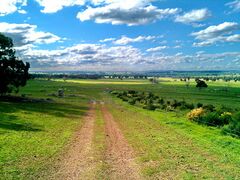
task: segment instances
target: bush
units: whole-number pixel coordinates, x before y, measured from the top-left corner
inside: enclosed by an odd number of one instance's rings
[[[194,109],[194,107],[195,109],[194,104],[190,103],[192,104],[188,103],[186,103],[185,106],[187,109]]]
[[[213,112],[215,108],[213,105],[209,104],[208,105],[204,105],[203,108],[204,109],[207,111]]]
[[[152,104],[148,104],[142,108],[145,108],[143,109],[151,110],[155,110],[156,108],[157,107]]]
[[[222,130],[224,134],[229,134],[233,136],[240,137],[240,112],[238,113],[234,116],[233,117],[229,124],[229,125],[224,126]]]
[[[119,92],[117,91],[111,91],[111,94],[115,95],[119,95]]]
[[[131,99],[129,99],[128,102],[130,105],[135,105],[136,101],[137,100]]]
[[[232,120],[232,114],[229,112],[224,112],[220,115],[219,119],[220,117],[220,120],[223,125],[229,124]]]
[[[203,108],[198,108],[194,109],[190,112],[187,114],[187,118],[190,120],[196,121],[200,121],[199,120],[203,115],[205,112]]]
[[[165,103],[163,98],[162,98],[158,100],[158,103],[163,105]]]
[[[197,108],[203,107],[203,104],[201,103],[197,103]]]
[[[198,122],[201,124],[204,124],[210,126],[220,126],[225,125],[221,123],[223,122],[221,122],[219,114],[216,112],[209,112],[205,113],[202,117],[201,116]]]

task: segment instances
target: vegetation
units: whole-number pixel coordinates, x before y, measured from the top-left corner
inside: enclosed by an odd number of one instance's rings
[[[223,81],[208,82],[208,87],[199,91],[195,86],[195,82],[191,80],[187,89],[184,81],[177,81],[171,78],[159,79],[159,84],[153,84],[146,80],[115,80],[111,79],[91,80],[84,80],[70,79],[66,81],[62,79],[44,80],[29,80],[28,85],[20,89],[20,96],[24,95],[29,100],[18,102],[0,99],[0,178],[5,179],[30,179],[39,178],[52,173],[51,168],[76,130],[83,125],[83,117],[87,111],[89,100],[104,101],[108,107],[120,129],[135,152],[137,161],[145,178],[150,179],[169,177],[176,179],[239,179],[239,167],[240,159],[239,152],[240,142],[238,137],[240,117],[239,113],[240,102],[239,97],[240,91],[238,82],[231,82],[228,93],[220,90],[226,85]],[[104,154],[106,146],[105,141],[108,137],[104,132],[104,120],[98,106],[97,108],[97,117],[94,129],[93,145],[96,151],[94,157],[98,166],[97,174],[101,177],[107,177],[108,169]],[[64,97],[54,96],[60,88],[64,90]],[[204,118],[204,126],[199,125],[198,117]],[[194,111],[190,119],[185,115]],[[216,124],[208,127],[208,122]],[[111,92],[111,96],[107,92]]]
[[[184,101],[178,101],[175,99],[171,101],[169,100],[167,101],[162,98],[159,97],[150,92],[139,92],[132,90],[128,90],[130,91],[112,91],[111,93],[113,94],[124,101],[126,101],[130,104],[139,106],[145,109],[151,110],[162,109],[169,111],[171,111],[175,109],[185,110],[186,109],[193,109],[194,107],[194,105],[183,100]]]
[[[196,80],[195,78],[196,84],[197,82],[196,87],[200,89],[203,88],[207,88],[208,86],[205,81],[201,80],[197,78]]]
[[[27,81],[29,77],[28,71],[30,67],[30,64],[28,63],[25,64],[15,56],[15,51],[13,48],[13,43],[11,38],[7,37],[0,33],[0,80],[1,78],[0,85],[0,95],[6,94],[7,93],[11,93],[13,90],[18,93],[20,85],[21,86],[25,86]]]

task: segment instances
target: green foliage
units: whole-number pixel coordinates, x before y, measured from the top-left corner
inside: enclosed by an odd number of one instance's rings
[[[197,103],[197,108],[203,107],[203,104],[201,103]]]
[[[196,85],[197,88],[207,88],[208,86],[205,81],[201,80],[197,78],[195,80],[197,84]]]
[[[0,85],[0,95],[6,94],[7,93],[11,93],[13,90],[18,93],[20,85],[21,86],[25,86],[27,81],[29,77],[28,71],[30,67],[30,64],[28,63],[25,64],[15,56],[15,51],[13,48],[13,43],[11,38],[7,37],[2,34],[0,34],[0,80],[1,78]]]
[[[147,104],[147,105],[143,107],[144,109],[151,110],[155,110],[157,108],[152,104]]]
[[[224,126],[223,130],[222,128],[223,133],[233,135],[231,136],[235,136],[240,137],[240,112],[236,114],[235,114],[228,125]]]

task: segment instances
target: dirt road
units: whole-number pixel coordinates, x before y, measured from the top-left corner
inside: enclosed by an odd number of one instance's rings
[[[84,120],[84,124],[76,133],[66,151],[61,158],[58,163],[57,171],[53,175],[50,179],[69,179],[73,180],[82,179],[97,179],[96,171],[100,171],[97,166],[98,163],[96,159],[94,159],[94,152],[95,152],[93,144],[95,120],[96,120],[96,110],[97,106],[98,106],[96,102],[92,102],[90,109],[86,116]],[[139,172],[140,172],[139,168],[135,161],[134,152],[124,137],[122,133],[114,119],[112,115],[108,110],[106,105],[102,102],[99,103],[105,126],[106,144],[106,150],[103,155],[105,163],[110,167],[104,170],[104,174],[106,174],[108,178],[113,179],[125,179],[123,180],[132,179],[142,179]]]

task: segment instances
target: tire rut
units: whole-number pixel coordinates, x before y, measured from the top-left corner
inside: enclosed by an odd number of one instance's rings
[[[92,141],[94,134],[94,125],[96,117],[96,103],[92,102],[91,105],[90,109],[85,118],[85,123],[81,128],[75,135],[75,136],[68,147],[69,147],[66,152],[60,160],[59,166],[60,166],[57,171],[50,180],[51,179],[77,180],[78,179],[94,179],[94,172],[96,164],[94,161],[94,151],[92,146]]]
[[[143,179],[140,175],[140,170],[139,166],[135,163],[134,152],[132,148],[129,145],[118,126],[114,119],[112,115],[108,110],[104,103],[101,103],[101,108],[105,122],[106,139],[107,145],[107,151],[105,155],[105,157],[107,164],[111,167],[107,170],[110,172],[108,172],[110,179],[122,179],[126,180],[131,179],[135,180],[139,179]]]

